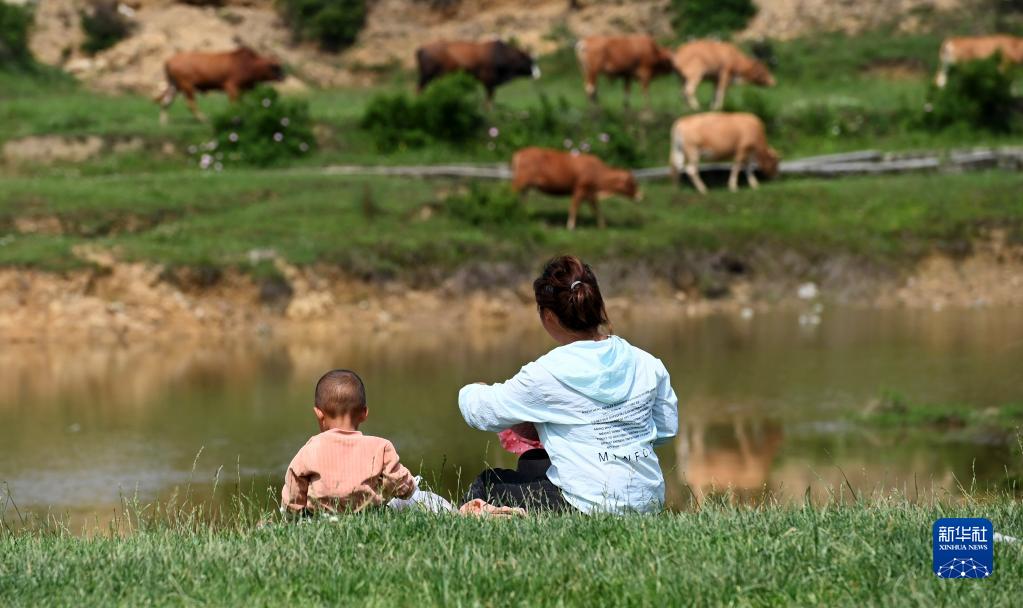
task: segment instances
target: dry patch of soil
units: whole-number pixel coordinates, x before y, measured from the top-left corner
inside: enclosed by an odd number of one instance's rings
[[[146,147],[146,143],[141,137],[102,137],[93,135],[81,136],[42,135],[25,137],[4,142],[0,156],[6,165],[48,165],[56,163],[78,163],[93,159],[105,154],[121,154],[141,151]]]
[[[74,253],[92,264],[92,269],[61,275],[22,269],[0,269],[0,340],[15,342],[81,341],[114,343],[174,337],[244,336],[253,334],[324,335],[337,332],[414,334],[425,327],[476,334],[481,329],[534,322],[535,313],[529,281],[508,281],[505,287],[470,288],[464,277],[454,276],[434,289],[417,289],[395,283],[369,283],[353,279],[335,267],[297,268],[276,259],[279,278],[259,280],[231,271],[173,271],[154,265],[121,262],[107,252],[82,248]],[[869,306],[927,308],[995,306],[1023,306],[1023,247],[996,240],[976,247],[972,255],[961,260],[935,254],[900,276],[847,271],[834,281],[823,278],[820,286],[775,278],[738,276],[727,285],[727,295],[711,299],[694,289],[680,289],[664,279],[642,280],[641,287],[615,279],[610,269],[607,278],[618,288],[608,302],[609,313],[615,319],[694,316],[723,311],[746,315],[766,308],[822,299]],[[33,230],[53,228],[42,221]],[[855,279],[855,290],[843,283]]]

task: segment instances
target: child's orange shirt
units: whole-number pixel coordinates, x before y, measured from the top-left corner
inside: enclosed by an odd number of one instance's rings
[[[399,463],[399,457],[391,442],[382,438],[364,435],[358,431],[331,429],[314,436],[298,452],[287,469],[285,482],[282,492],[282,507],[295,512],[306,509],[349,510],[357,511],[369,506],[384,504],[392,497],[407,498],[414,493],[416,486],[414,478],[408,469]]]

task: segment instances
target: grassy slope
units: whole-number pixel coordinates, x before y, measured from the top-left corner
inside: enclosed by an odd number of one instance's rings
[[[931,573],[931,526],[938,516],[981,516],[991,518],[996,531],[1019,534],[1023,521],[1018,504],[1008,501],[962,507],[919,507],[894,500],[879,506],[855,505],[817,509],[711,507],[699,513],[621,518],[550,517],[503,521],[484,521],[414,514],[366,514],[334,523],[276,524],[260,530],[246,524],[219,531],[204,525],[155,524],[152,529],[120,538],[83,539],[63,534],[0,533],[0,603],[11,605],[183,604],[256,605],[357,603],[372,606],[415,605],[593,605],[620,606],[677,605],[1013,605],[1023,590],[1023,563],[1020,545],[995,545],[995,572],[990,580],[943,581]]]
[[[69,253],[75,245],[90,243],[117,250],[122,257],[178,265],[245,266],[249,250],[271,247],[292,263],[336,263],[359,274],[382,276],[450,268],[469,261],[508,261],[529,264],[560,251],[572,251],[596,259],[676,260],[679,253],[730,249],[741,254],[762,246],[796,251],[808,256],[845,253],[880,261],[907,261],[936,248],[962,249],[984,226],[1005,225],[1018,240],[1023,222],[1023,177],[1009,173],[785,181],[733,194],[718,189],[705,198],[664,183],[648,184],[646,200],[638,205],[615,198],[603,203],[610,229],[595,231],[589,209],[581,210],[581,228],[573,234],[563,229],[568,200],[533,195],[527,203],[527,217],[520,223],[501,226],[474,226],[444,210],[443,195],[457,185],[452,182],[326,176],[298,170],[289,172],[231,172],[214,176],[192,173],[113,178],[10,178],[0,193],[0,234],[0,264],[60,269],[81,263]],[[64,235],[15,234],[15,218],[59,218]]]
[[[318,176],[312,166],[338,162],[399,163],[506,160],[506,150],[488,151],[482,143],[459,147],[441,145],[380,155],[368,135],[354,126],[366,103],[377,93],[410,89],[409,74],[395,74],[391,82],[372,88],[313,91],[308,95],[314,117],[333,133],[323,150],[300,162],[294,173],[264,172],[229,167],[226,175],[205,175],[194,168],[195,158],[166,157],[153,151],[111,156],[72,167],[19,167],[0,179],[0,264],[62,269],[82,264],[70,253],[73,246],[89,242],[118,249],[124,257],[176,264],[244,265],[249,250],[272,247],[295,263],[338,263],[360,274],[383,275],[451,267],[470,259],[528,262],[566,249],[601,259],[677,260],[679,252],[777,245],[811,255],[832,252],[893,260],[941,246],[963,247],[982,225],[1006,225],[1018,236],[1021,214],[1020,177],[1007,174],[785,182],[735,196],[719,191],[704,200],[662,184],[650,185],[646,202],[638,207],[615,200],[605,204],[611,229],[598,234],[588,230],[573,235],[562,231],[567,201],[533,197],[527,223],[492,228],[471,226],[436,205],[451,182]],[[813,128],[785,129],[773,137],[773,144],[791,157],[847,149],[961,146],[1013,142],[981,133],[934,133],[904,128],[891,117],[922,105],[939,38],[934,35],[893,37],[879,33],[850,38],[830,34],[775,45],[779,86],[770,90],[736,87],[729,99],[732,107],[761,103],[784,122],[819,107],[861,110],[868,121],[854,133],[833,134],[828,119]],[[190,118],[182,104],[174,109],[171,126],[159,126],[155,104],[140,96],[92,94],[53,70],[38,68],[30,72],[0,72],[0,139],[43,133],[123,135],[190,144],[202,141],[209,132]],[[543,59],[545,78],[539,82],[519,80],[501,89],[494,119],[513,120],[516,112],[535,107],[541,92],[557,104],[564,97],[568,124],[581,125],[586,137],[596,137],[602,116],[587,107],[572,52],[561,52]],[[652,111],[625,118],[640,139],[641,164],[661,163],[667,146],[667,125],[680,109],[677,81],[669,77],[655,83]],[[15,217],[59,217],[63,234],[18,234]],[[916,77],[891,80],[869,71],[870,66],[899,62],[921,70]],[[604,83],[603,104],[619,112],[621,85]],[[207,114],[226,106],[224,97],[213,95],[202,100]],[[372,218],[365,211],[365,192],[383,212]],[[426,204],[439,211],[424,221],[418,213]],[[588,209],[582,210],[583,229],[591,226]],[[127,174],[116,178],[94,177],[112,173]]]
[[[808,107],[839,109],[864,116],[864,125],[836,134],[831,120],[819,120],[804,128],[775,134],[773,144],[789,157],[868,147],[895,149],[964,145],[1013,141],[980,133],[934,133],[903,127],[900,116],[920,113],[936,59],[939,35],[898,36],[876,33],[850,38],[832,34],[776,44],[778,87],[768,90],[739,86],[729,96],[730,108],[760,110],[764,105],[783,121],[806,114]],[[173,107],[171,125],[159,126],[156,107],[148,98],[132,95],[107,96],[89,92],[57,74],[43,71],[42,77],[0,73],[0,140],[35,134],[68,134],[137,135],[150,140],[170,140],[185,144],[200,143],[207,135],[206,128],[192,120],[182,102]],[[454,146],[438,145],[381,156],[368,136],[355,126],[366,104],[377,94],[412,90],[412,74],[396,73],[389,81],[370,88],[315,90],[307,94],[314,118],[333,133],[323,152],[304,163],[349,162],[385,163],[506,160],[506,151],[489,152],[485,146]],[[540,81],[518,80],[500,89],[497,101],[505,110],[490,117],[498,125],[510,123],[512,112],[536,107],[541,93],[554,101],[564,98],[571,108],[571,122],[599,125],[601,118],[588,109],[574,56],[568,49],[542,59],[545,77]],[[676,77],[658,79],[652,90],[652,111],[628,118],[643,134],[640,146],[646,163],[660,162],[667,148],[667,127],[683,110]],[[885,77],[869,70],[872,66],[895,61],[919,71],[906,77]],[[616,112],[621,106],[622,92],[619,83],[602,83],[602,103]],[[208,95],[200,102],[206,113],[215,113],[227,104],[222,95]],[[137,157],[122,157],[120,165],[99,167],[102,171],[130,170],[140,162]],[[711,84],[704,83],[700,98],[710,100]]]

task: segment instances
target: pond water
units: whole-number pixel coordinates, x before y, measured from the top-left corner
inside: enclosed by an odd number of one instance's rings
[[[366,380],[371,410],[363,431],[391,438],[407,466],[419,470],[445,493],[466,485],[484,464],[514,466],[514,457],[502,451],[493,435],[466,428],[457,410],[456,394],[468,382],[504,380],[553,345],[536,327],[481,336],[418,334],[407,336],[325,336],[314,341],[279,340],[72,350],[28,345],[6,347],[0,355],[0,503],[11,521],[13,501],[21,512],[53,513],[85,520],[108,518],[126,496],[149,502],[188,492],[195,498],[209,498],[216,487],[219,501],[239,486],[275,492],[289,459],[315,429],[311,406],[313,384],[321,373],[332,367],[356,368]],[[769,495],[785,500],[802,500],[807,490],[824,499],[853,487],[861,494],[895,489],[909,493],[956,492],[957,484],[997,485],[1015,454],[1004,441],[958,442],[945,440],[940,431],[876,429],[849,421],[886,391],[896,391],[914,403],[956,403],[981,408],[1023,402],[1023,317],[1018,310],[965,310],[934,312],[827,308],[817,324],[800,323],[798,311],[762,313],[747,319],[731,315],[649,322],[637,318],[617,326],[618,333],[662,359],[672,374],[684,427],[679,440],[659,451],[673,508],[690,508],[692,499],[732,486],[736,500],[753,500]]]

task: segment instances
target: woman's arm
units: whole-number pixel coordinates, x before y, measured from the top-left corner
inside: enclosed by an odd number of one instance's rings
[[[467,424],[474,428],[485,431],[498,432],[523,422],[543,422],[543,400],[536,387],[529,367],[536,364],[529,364],[508,381],[491,385],[479,384],[471,384],[462,388],[459,393],[459,408]]]
[[[678,400],[670,382],[670,375],[661,363],[663,374],[660,379],[653,407],[653,418],[656,430],[654,445],[661,445],[677,435],[679,422],[678,417]]]

